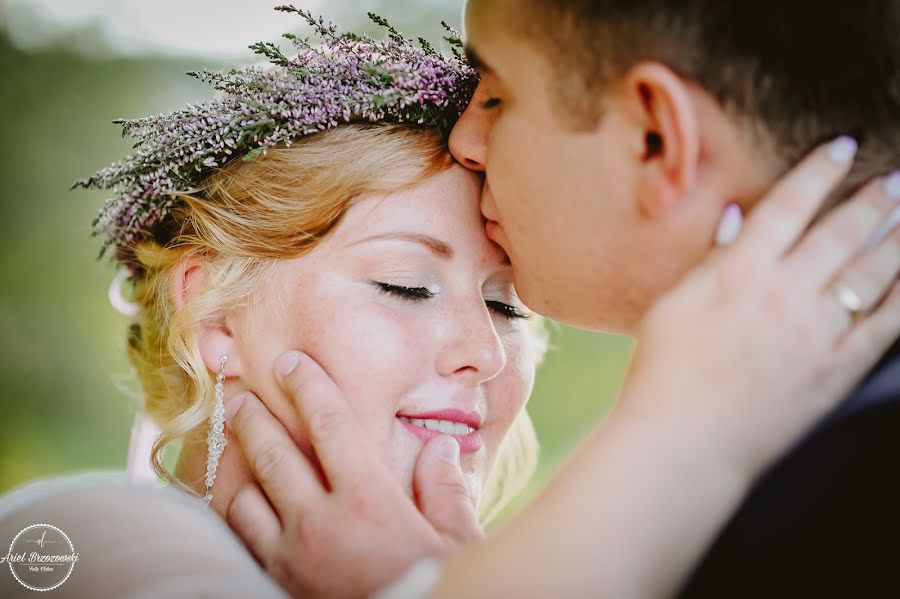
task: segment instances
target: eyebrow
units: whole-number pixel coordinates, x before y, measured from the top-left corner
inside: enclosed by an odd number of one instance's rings
[[[464,49],[465,55],[467,60],[474,69],[482,73],[489,72],[493,73],[493,69],[485,63],[472,46],[467,44]]]
[[[446,243],[433,237],[427,235],[408,232],[396,232],[376,235],[360,240],[350,245],[356,245],[372,241],[381,240],[398,240],[411,242],[420,244],[429,249],[432,253],[441,258],[449,260],[453,258],[454,254],[454,250]]]

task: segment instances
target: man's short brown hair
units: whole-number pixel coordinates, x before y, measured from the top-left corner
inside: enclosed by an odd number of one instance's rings
[[[575,129],[591,127],[603,114],[603,89],[641,61],[659,62],[708,91],[727,111],[767,137],[785,168],[819,143],[841,135],[853,135],[862,145],[853,176],[857,182],[900,166],[900,0],[512,0],[500,0],[520,29],[548,55],[555,72],[549,85],[564,120]],[[519,2],[519,10],[507,10]]]

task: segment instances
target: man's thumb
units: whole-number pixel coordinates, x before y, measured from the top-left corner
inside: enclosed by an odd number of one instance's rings
[[[438,435],[427,443],[420,454],[414,474],[414,488],[420,511],[450,547],[458,547],[483,538],[484,534],[479,522],[472,497],[463,477],[459,460],[459,445],[455,439],[447,435]]]

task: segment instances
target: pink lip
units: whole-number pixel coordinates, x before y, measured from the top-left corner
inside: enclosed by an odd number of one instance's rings
[[[481,436],[478,430],[481,424],[481,417],[475,412],[467,413],[457,409],[446,409],[432,412],[417,414],[396,414],[407,418],[424,419],[437,419],[466,424],[476,430],[466,435],[449,435],[456,439],[460,447],[461,453],[474,453],[480,449],[482,443]],[[447,434],[417,426],[401,421],[404,426],[424,443],[428,441],[439,434]]]

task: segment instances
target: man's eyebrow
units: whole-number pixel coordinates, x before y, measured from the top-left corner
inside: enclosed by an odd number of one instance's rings
[[[407,241],[423,245],[438,257],[449,260],[454,256],[454,250],[446,243],[433,237],[427,235],[408,232],[395,232],[371,236],[355,242],[350,245],[356,245],[372,241],[381,240],[396,240]]]
[[[473,47],[467,44],[464,49],[466,58],[472,67],[474,69],[480,72],[492,72],[492,69],[487,65],[484,62]]]

